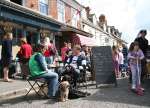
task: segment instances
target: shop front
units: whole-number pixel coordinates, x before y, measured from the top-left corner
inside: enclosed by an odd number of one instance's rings
[[[60,30],[61,24],[58,22],[46,16],[40,14],[36,12],[23,7],[7,1],[0,1],[0,43],[2,39],[4,34],[8,32],[11,32],[13,35],[13,55],[15,58],[15,55],[19,48],[18,47],[20,38],[25,37],[26,37],[27,40],[29,44],[30,44],[33,46],[37,44],[42,41],[43,41],[43,38],[47,36],[52,40],[56,39],[55,38],[55,34]],[[1,48],[0,50],[1,52]]]
[[[92,46],[96,46],[96,45],[92,43],[95,43],[95,40],[91,37],[93,37],[92,34],[86,32],[81,30],[67,25],[68,26],[62,26],[61,28],[61,32],[59,32],[59,33],[56,37],[55,35],[56,45],[57,49],[61,49],[63,46],[64,42],[70,43],[73,45],[71,46],[78,45],[83,45]]]

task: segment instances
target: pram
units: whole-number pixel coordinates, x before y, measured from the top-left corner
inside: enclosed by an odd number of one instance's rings
[[[69,65],[65,67],[65,71],[61,74],[61,77],[66,76],[66,75],[69,76],[68,81],[70,83],[69,94],[69,98],[74,98],[78,97],[76,98],[81,97],[85,97],[89,95],[91,94],[89,93],[88,93],[86,89],[86,92],[80,91],[79,88],[78,84],[85,82],[86,82],[86,69],[81,71],[80,72],[79,78],[76,80],[75,79],[74,72],[74,68],[71,66]],[[87,89],[87,84],[84,85],[86,88]]]
[[[128,77],[130,72],[130,68],[128,64],[126,63],[127,64],[123,64],[119,66],[119,69],[121,73],[121,77]]]

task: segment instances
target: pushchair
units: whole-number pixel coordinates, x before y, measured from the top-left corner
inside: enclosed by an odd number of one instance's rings
[[[75,69],[70,65],[68,65],[66,66],[64,72],[60,75],[63,76],[68,75],[70,77],[69,80],[70,78],[69,82],[73,89],[74,88],[78,88],[78,84],[77,83],[79,83],[79,84],[85,82],[86,82],[86,67],[83,69],[78,71],[80,71],[80,72],[78,76],[76,74],[78,73],[75,73]],[[79,78],[76,78],[77,77]]]
[[[130,72],[130,68],[128,64],[122,64],[121,66],[120,64],[119,70],[120,68],[121,76],[122,77],[128,77]]]
[[[67,65],[65,68],[65,70],[61,75],[60,77],[67,76],[69,77],[69,80],[68,81],[70,85],[69,92],[69,98],[74,98],[85,97],[91,94],[87,93],[87,91],[86,89],[86,91],[86,92],[80,91],[79,88],[78,83],[80,86],[80,83],[86,82],[86,68],[85,70],[81,70],[78,78],[75,78],[74,69],[71,65]],[[86,88],[87,89],[87,85],[85,85]]]

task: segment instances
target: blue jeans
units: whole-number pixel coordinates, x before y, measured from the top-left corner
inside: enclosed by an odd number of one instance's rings
[[[51,57],[45,57],[45,61],[46,59],[47,64],[53,64],[54,59],[53,56],[49,56]]]
[[[141,79],[140,81],[141,77],[141,65],[131,64],[133,65],[130,65],[132,76],[132,89],[136,89],[137,87],[137,86],[141,85]],[[138,71],[139,69],[139,73]]]
[[[44,74],[39,76],[38,78],[43,78],[47,80],[48,84],[48,96],[55,96],[58,89],[58,74],[54,72],[53,73],[50,69],[48,72]]]

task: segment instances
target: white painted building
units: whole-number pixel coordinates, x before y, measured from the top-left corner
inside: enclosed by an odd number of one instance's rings
[[[92,39],[93,37],[96,41],[96,45],[99,46],[109,46],[118,45],[118,44],[123,42],[125,43],[122,39],[121,41],[121,36],[118,31],[116,33],[116,29],[112,26],[111,28],[111,26],[107,26],[107,22],[105,23],[102,22],[102,26],[100,22],[101,21],[100,18],[98,22],[97,18],[95,14],[90,14],[90,10],[89,7],[85,7],[85,9],[84,7],[81,13],[82,22],[81,25],[81,29],[92,34],[93,35]]]

